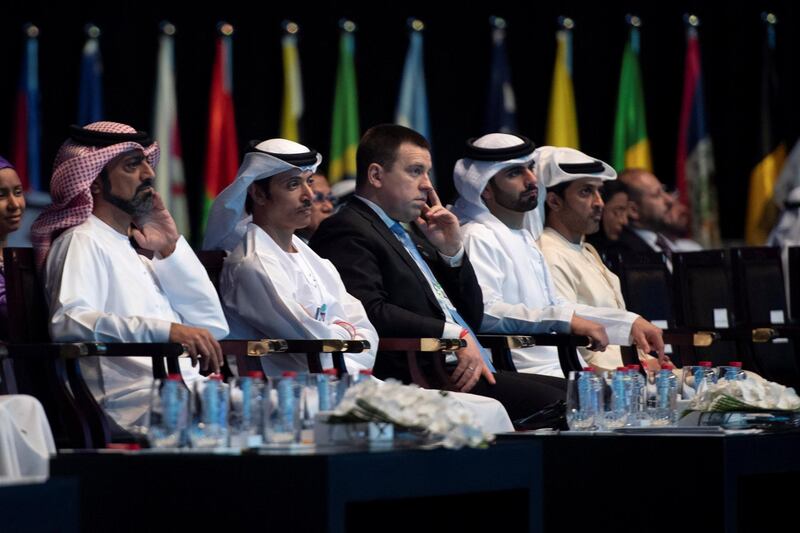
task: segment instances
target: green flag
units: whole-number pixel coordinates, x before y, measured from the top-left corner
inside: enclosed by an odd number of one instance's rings
[[[338,67],[334,103],[332,132],[328,180],[332,184],[344,179],[354,179],[356,174],[356,152],[360,136],[358,114],[358,105],[354,59],[355,47],[354,34],[350,31],[345,30],[341,32],[340,43],[340,57]]]
[[[642,168],[652,172],[652,163],[646,125],[644,99],[638,55],[639,51],[639,29],[633,26],[630,31],[630,36],[623,53],[613,142],[612,163],[615,169],[619,172],[626,168]]]

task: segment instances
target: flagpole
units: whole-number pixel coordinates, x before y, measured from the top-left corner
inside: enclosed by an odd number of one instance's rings
[[[168,36],[174,36],[176,32],[176,28],[175,25],[168,21],[165,20],[160,22],[159,27],[162,34]]]
[[[92,23],[89,23],[84,26],[84,31],[88,38],[96,39],[100,37],[102,32],[99,27]]]
[[[417,18],[413,17],[409,17],[407,20],[407,26],[412,32],[423,32],[425,28],[425,25],[423,21]]]
[[[289,20],[284,20],[281,24],[282,29],[286,35],[297,35],[300,29],[298,24],[293,21]]]
[[[338,23],[339,28],[343,31],[349,33],[353,33],[357,30],[357,26],[355,22],[349,19],[345,18],[341,18]]]

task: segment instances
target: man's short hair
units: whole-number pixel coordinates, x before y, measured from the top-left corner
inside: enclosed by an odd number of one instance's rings
[[[270,196],[269,183],[272,176],[253,181],[253,185],[260,188],[265,194],[268,199]],[[253,201],[248,190],[245,201],[245,211],[248,215],[253,213]]]
[[[618,181],[627,186],[627,192],[630,199],[631,200],[638,204],[641,200],[642,196],[642,190],[634,184],[642,174],[648,173],[647,170],[640,168],[625,168],[618,176]]]
[[[618,179],[616,180],[610,180],[605,182],[600,192],[604,203],[606,203],[615,195],[619,193],[623,193],[630,196],[629,187],[624,183]]]
[[[565,198],[565,191],[572,182],[573,181],[566,181],[557,184],[553,186],[546,189],[546,195],[552,192],[558,196],[563,199]],[[550,209],[545,197],[544,208],[546,217],[550,214]]]
[[[375,163],[379,164],[389,170],[396,160],[398,148],[404,143],[409,143],[430,151],[430,144],[421,134],[409,128],[395,124],[380,124],[367,130],[360,140],[356,156],[357,168],[356,187],[360,188],[367,183],[367,171],[370,164]]]

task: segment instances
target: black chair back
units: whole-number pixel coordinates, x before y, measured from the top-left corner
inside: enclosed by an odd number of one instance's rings
[[[780,248],[774,247],[747,247],[730,249],[730,254],[734,292],[737,315],[748,328],[765,327],[785,324],[788,320],[788,314]],[[800,362],[796,353],[797,341],[787,338],[779,342],[757,343],[752,344],[753,355],[762,374],[765,378],[790,386],[797,386],[800,382]]]
[[[789,283],[788,298],[790,306],[791,319],[793,323],[800,324],[800,246],[796,247],[789,247],[787,251],[787,270],[786,274]]]
[[[682,320],[678,325],[693,329],[713,331],[715,329],[732,327],[741,322],[736,312],[730,270],[730,264],[724,249],[695,252],[673,253],[674,302],[680,307]],[[721,340],[706,348],[695,348],[694,352],[696,360],[708,360],[717,365],[724,365],[734,360],[741,360],[745,368],[761,373],[752,356],[749,343]]]
[[[42,403],[51,426],[56,444],[59,448],[66,447],[85,448],[92,447],[92,438],[89,420],[81,411],[75,398],[67,388],[68,377],[63,362],[55,358],[37,357],[15,357],[11,365],[17,392],[34,396]],[[8,311],[9,341],[15,343],[50,343],[47,325],[49,316],[42,286],[35,267],[33,249],[6,247],[4,251],[4,265]]]

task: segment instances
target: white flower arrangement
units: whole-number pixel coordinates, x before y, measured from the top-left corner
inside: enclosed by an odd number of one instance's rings
[[[688,409],[700,411],[742,411],[765,410],[777,410],[796,411],[800,410],[800,399],[793,388],[788,387],[762,379],[750,378],[742,380],[722,380],[703,389],[690,401]]]
[[[476,447],[483,447],[495,437],[491,434],[484,433],[476,422],[473,413],[464,408],[445,391],[426,390],[414,385],[404,385],[392,379],[382,382],[375,380],[365,380],[349,388],[340,403],[328,419],[328,423],[347,423],[368,422],[391,423],[396,426],[419,432],[435,440],[437,444],[447,448]]]

